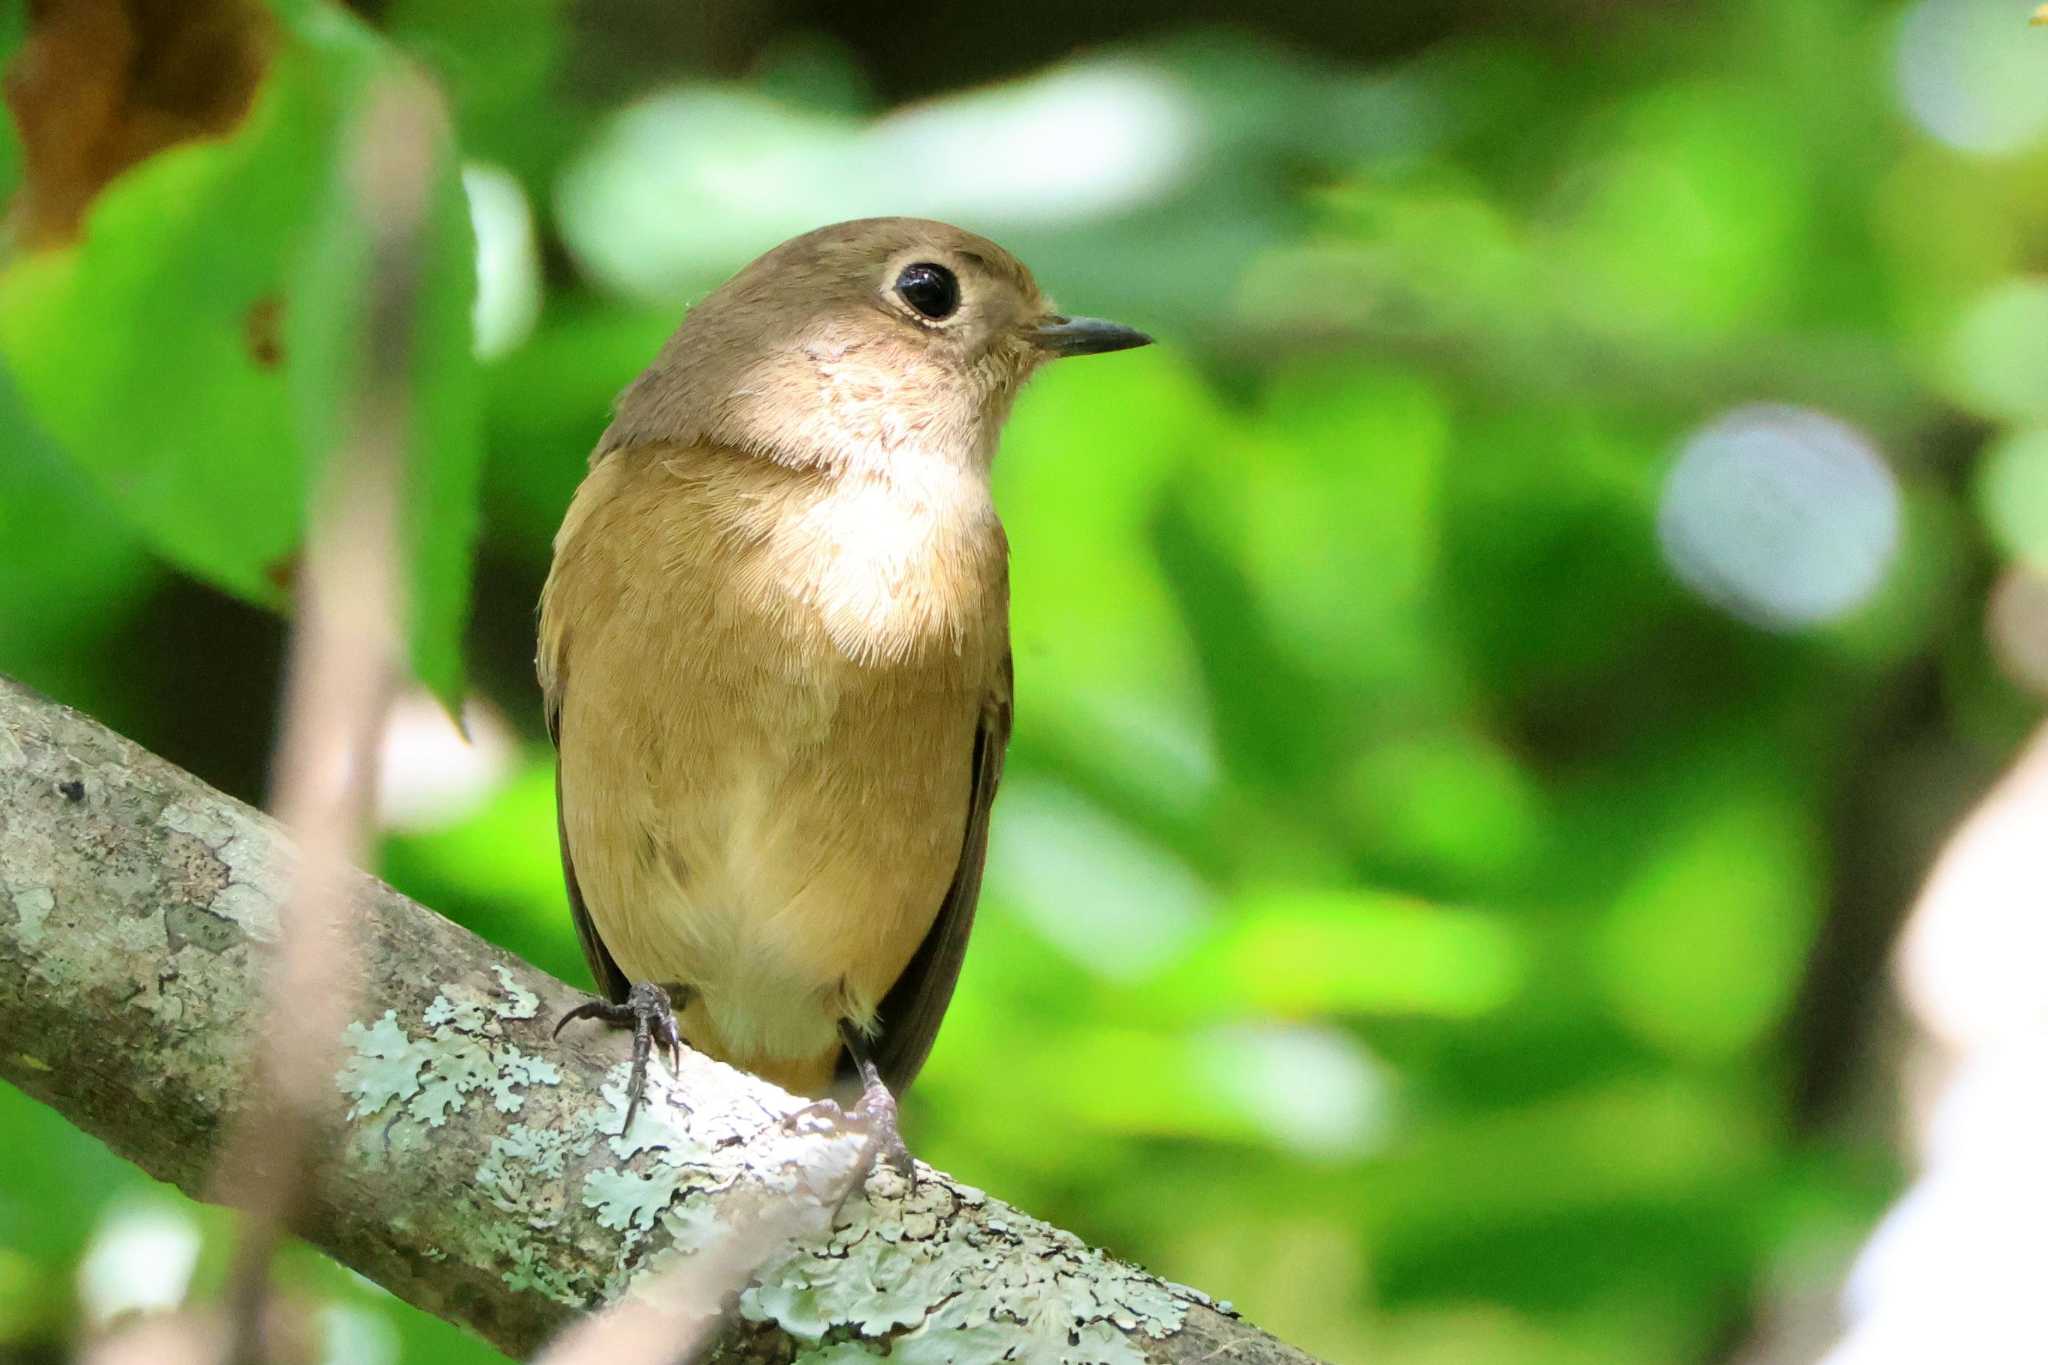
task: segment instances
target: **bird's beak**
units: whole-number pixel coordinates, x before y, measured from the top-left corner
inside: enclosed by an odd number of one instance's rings
[[[1034,344],[1054,357],[1104,353],[1144,346],[1153,342],[1149,335],[1121,324],[1093,317],[1070,317],[1054,314],[1042,318],[1027,333]]]

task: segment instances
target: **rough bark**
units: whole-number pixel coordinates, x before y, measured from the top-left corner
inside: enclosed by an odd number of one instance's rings
[[[852,1362],[887,1352],[891,1361],[1301,1362],[1309,1359],[1184,1288],[1158,1280],[923,1166],[914,1189],[884,1170],[847,1198],[863,1136],[830,1123],[781,1123],[799,1104],[776,1088],[686,1051],[679,1075],[657,1063],[652,1098],[624,1134],[622,1039],[574,1025],[556,1046],[548,1026],[582,995],[365,875],[353,886],[364,993],[332,1091],[328,1148],[299,1233],[413,1304],[469,1327],[512,1355],[529,1354],[583,1309],[678,1281],[772,1217],[806,1231],[768,1253],[739,1297],[718,1360]],[[293,853],[275,823],[81,716],[0,678],[0,1073],[155,1176],[201,1192],[228,1119],[265,1098],[248,1092],[247,1054]]]

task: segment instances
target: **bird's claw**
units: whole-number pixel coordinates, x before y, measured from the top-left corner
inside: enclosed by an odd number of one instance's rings
[[[915,1181],[914,1163],[900,1132],[897,1101],[892,1093],[877,1080],[869,1080],[853,1112],[855,1118],[864,1121],[875,1139],[876,1159],[886,1163],[914,1187]]]
[[[878,1162],[886,1164],[914,1189],[916,1181],[914,1162],[901,1136],[896,1099],[886,1088],[877,1081],[865,1086],[860,1100],[849,1111],[832,1099],[818,1100],[791,1112],[780,1121],[784,1131],[793,1132],[807,1119],[820,1118],[835,1129],[850,1126],[864,1129],[871,1137],[870,1156],[862,1173],[870,1172]]]
[[[660,1042],[673,1072],[680,1069],[681,1037],[669,992],[651,981],[632,984],[625,1002],[617,1003],[601,999],[589,1001],[562,1014],[553,1031],[556,1038],[570,1021],[583,1018],[595,1018],[615,1027],[630,1027],[633,1032],[632,1067],[628,1087],[628,1103],[622,1132],[630,1130],[646,1088],[647,1070],[655,1043]]]

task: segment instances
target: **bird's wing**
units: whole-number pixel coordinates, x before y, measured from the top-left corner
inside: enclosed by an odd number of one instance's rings
[[[559,846],[565,884],[573,920],[582,949],[600,993],[615,1003],[624,1003],[631,985],[602,940],[581,893],[575,868],[562,800],[561,767],[558,759],[555,779]],[[559,751],[564,679],[557,672],[543,679],[546,722],[551,740]]]
[[[959,864],[931,929],[879,1008],[879,1033],[874,1046],[874,1059],[891,1092],[900,1095],[916,1076],[928,1056],[957,981],[969,937],[986,857],[990,813],[1012,727],[1013,672],[1010,656],[1006,650],[989,696],[985,698],[973,748],[970,797]]]

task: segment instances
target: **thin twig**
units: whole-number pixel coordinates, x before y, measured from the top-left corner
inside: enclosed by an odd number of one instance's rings
[[[275,813],[296,838],[300,856],[270,977],[255,1058],[257,1102],[239,1115],[214,1176],[216,1193],[248,1214],[227,1289],[228,1360],[253,1365],[275,1356],[267,1341],[270,1261],[299,1208],[321,1145],[316,1119],[339,1060],[338,1041],[361,990],[355,965],[355,926],[340,881],[367,853],[378,741],[400,669],[405,597],[399,527],[410,399],[410,362],[424,229],[441,114],[432,90],[411,78],[389,81],[372,91],[348,171],[351,200],[371,242],[368,316],[362,335],[366,363],[346,436],[329,461],[303,558],[275,781]]]
[[[721,1239],[663,1273],[649,1277],[604,1310],[576,1321],[534,1359],[533,1365],[685,1365],[716,1344],[722,1328],[728,1324],[734,1298],[772,1258],[803,1239],[827,1236],[848,1200],[862,1191],[873,1172],[905,1189],[902,1177],[877,1164],[881,1137],[858,1115],[813,1125],[862,1136],[851,1152],[828,1148],[811,1174],[829,1194],[821,1199],[793,1199],[755,1184],[728,1191],[730,1230]]]
[[[736,1219],[733,1232],[602,1312],[576,1321],[535,1360],[533,1365],[683,1365],[711,1345],[726,1322],[730,1300],[768,1259],[801,1235],[821,1231],[813,1225],[816,1205],[762,1197],[749,1216]],[[851,1181],[860,1180],[860,1170],[848,1173]]]

